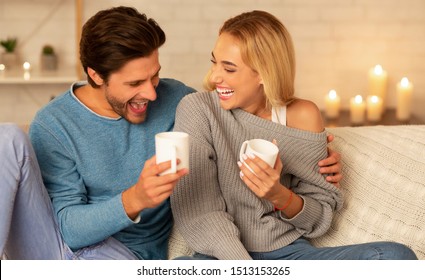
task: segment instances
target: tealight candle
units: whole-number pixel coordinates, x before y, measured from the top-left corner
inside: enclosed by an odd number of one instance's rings
[[[351,98],[350,103],[350,117],[351,123],[356,124],[360,124],[364,122],[366,105],[361,95],[357,95],[353,98]]]
[[[375,96],[369,96],[367,99],[367,119],[374,122],[378,121],[381,119],[382,109],[383,105],[382,100],[379,96],[373,95]]]
[[[340,98],[337,94],[335,90],[331,90],[325,98],[325,113],[327,118],[335,118],[339,116],[340,104]]]
[[[387,72],[383,70],[382,66],[378,64],[373,68],[369,70],[369,90],[368,94],[371,96],[377,96],[381,98],[383,103],[384,105],[385,103],[387,87],[387,76],[388,78]]]
[[[397,85],[397,98],[396,117],[398,120],[405,121],[409,119],[410,115],[411,98],[413,89],[413,86],[406,77],[403,77],[401,81]]]

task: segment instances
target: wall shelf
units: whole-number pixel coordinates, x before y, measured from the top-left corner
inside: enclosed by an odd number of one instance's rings
[[[30,72],[26,72],[23,70],[4,71],[0,71],[0,85],[13,85],[36,84],[57,84],[72,83],[78,80],[77,74],[74,67],[70,67],[71,70],[44,71],[31,70]]]

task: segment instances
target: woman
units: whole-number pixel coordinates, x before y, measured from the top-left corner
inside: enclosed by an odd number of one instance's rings
[[[193,94],[184,98],[178,108],[175,130],[191,134],[191,163],[189,175],[181,179],[171,198],[175,223],[191,248],[198,253],[193,258],[220,259],[372,259],[376,258],[401,259],[416,259],[415,254],[405,246],[395,243],[373,243],[333,248],[315,248],[304,238],[313,238],[324,234],[330,226],[334,213],[343,206],[342,191],[319,174],[317,162],[327,156],[326,135],[318,108],[314,103],[294,97],[295,57],[291,36],[281,22],[271,14],[261,11],[254,11],[239,15],[226,21],[221,29],[212,54],[212,66],[205,80],[208,92]],[[257,157],[243,157],[243,161],[251,168],[253,173],[239,160],[239,150],[243,141],[254,138],[261,138],[275,142],[280,152],[273,168]]]

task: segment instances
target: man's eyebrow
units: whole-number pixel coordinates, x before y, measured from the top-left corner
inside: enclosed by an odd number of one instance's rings
[[[237,65],[232,62],[228,61],[221,61],[222,64],[223,62],[223,64],[235,67],[237,67]],[[211,52],[211,55],[215,61],[215,57],[213,52]]]
[[[127,81],[123,83],[125,84],[130,84],[144,82],[148,79],[141,79],[143,80],[139,80]],[[161,65],[158,70],[153,76],[154,77],[159,76],[159,73],[161,69]]]

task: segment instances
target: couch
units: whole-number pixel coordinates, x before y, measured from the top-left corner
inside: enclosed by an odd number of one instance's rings
[[[402,125],[398,126],[377,126],[328,128],[327,130],[335,136],[335,140],[329,145],[342,154],[343,178],[341,182],[341,187],[345,196],[345,202],[343,207],[335,216],[330,230],[324,235],[311,241],[315,246],[335,246],[374,241],[394,241],[402,243],[414,250],[419,259],[425,260],[425,125]],[[193,253],[187,245],[178,231],[174,227],[169,240],[169,259]],[[28,126],[22,128],[27,131]]]
[[[419,259],[425,259],[425,125],[403,125],[399,126],[376,126],[327,128],[329,132],[335,135],[335,139],[330,146],[342,154],[342,171],[344,176],[341,185],[345,198],[344,206],[335,216],[330,230],[324,235],[311,241],[315,246],[334,246],[375,241],[394,241],[402,243],[414,250]],[[187,246],[180,234],[174,229],[171,235],[169,245],[169,258],[193,253]]]

